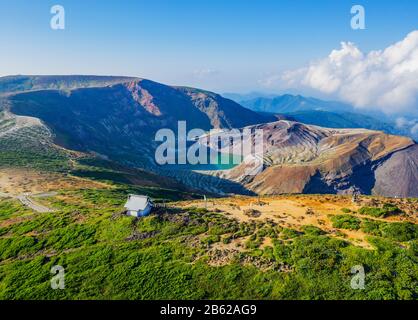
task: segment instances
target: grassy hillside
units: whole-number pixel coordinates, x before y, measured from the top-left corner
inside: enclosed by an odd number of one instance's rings
[[[242,221],[226,210],[209,207],[209,211],[201,207],[199,202],[176,202],[148,217],[138,220],[120,214],[128,192],[147,192],[147,190],[131,190],[121,185],[116,188],[107,189],[63,190],[56,196],[41,201],[57,211],[46,214],[35,214],[11,199],[0,200],[0,299],[418,299],[418,249],[418,232],[416,223],[377,220],[370,215],[351,212],[348,208],[334,212],[333,222],[340,230],[361,228],[366,234],[370,248],[363,248],[350,239],[330,232],[325,227],[309,225],[292,228],[262,215],[269,205],[261,203],[252,211],[244,211],[249,220]],[[351,267],[361,264],[366,269],[366,290],[350,289]],[[65,291],[50,289],[51,269],[54,265],[64,266],[66,273]],[[154,189],[152,196],[157,199],[180,199],[178,194]],[[409,212],[391,219],[409,219]],[[416,201],[411,200],[407,207],[416,209]],[[220,200],[235,203],[233,199]]]

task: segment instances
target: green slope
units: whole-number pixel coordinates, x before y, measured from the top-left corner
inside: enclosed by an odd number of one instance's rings
[[[360,227],[377,236],[369,239],[376,249],[370,250],[355,247],[344,241],[333,239],[314,228],[306,228],[303,233],[281,228],[269,222],[239,223],[220,214],[200,209],[191,209],[182,212],[169,210],[138,220],[119,214],[127,194],[126,190],[95,190],[63,191],[56,197],[45,200],[58,211],[47,214],[33,214],[11,200],[0,200],[0,222],[15,219],[13,223],[0,228],[0,299],[228,299],[418,299],[418,247],[416,229],[406,245],[401,245],[391,237],[400,232],[412,232],[407,228],[398,228],[390,233],[387,226],[382,226],[383,233],[376,233],[376,226],[371,226],[365,218]],[[209,249],[213,244],[230,241],[231,237],[236,238],[249,237],[245,249],[222,266],[214,266],[209,263],[215,253]],[[351,267],[362,264],[366,271],[366,290],[353,290],[350,286],[352,276]],[[52,290],[50,286],[51,268],[54,264],[65,267],[65,290]],[[267,235],[273,239],[272,245],[261,248],[260,244]]]

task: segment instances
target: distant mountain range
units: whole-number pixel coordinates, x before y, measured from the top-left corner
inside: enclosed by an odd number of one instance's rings
[[[304,122],[328,127],[349,128],[367,128],[389,132],[392,128],[371,118],[356,114],[346,105],[289,95],[268,100],[254,100],[251,110],[233,101],[215,93],[193,88],[169,86],[144,79],[127,77],[67,76],[14,76],[0,78],[0,167],[9,166],[37,167],[46,170],[71,171],[75,162],[86,157],[124,167],[123,175],[147,174],[147,177],[164,177],[165,184],[176,185],[165,180],[170,177],[194,189],[214,193],[269,193],[350,193],[354,192],[399,196],[418,196],[417,158],[417,147],[413,140],[405,137],[390,136],[381,132],[359,129],[329,129],[300,124]],[[262,172],[254,177],[244,176],[245,168],[239,165],[233,169],[203,172],[187,168],[180,170],[157,166],[154,159],[156,144],[154,140],[156,131],[162,128],[177,130],[177,121],[186,121],[189,129],[226,129],[247,127],[264,129],[265,135],[265,164]],[[284,114],[283,121],[278,121],[278,114]]]
[[[313,98],[304,97],[299,95],[294,95],[286,94],[281,96],[271,97],[259,97],[248,100],[239,101],[241,104],[249,108],[257,111],[275,113],[284,113],[306,111],[317,111],[340,112],[353,112],[353,107],[349,105],[338,102],[330,101],[325,101]]]
[[[288,117],[290,119],[304,123],[326,127],[335,128],[364,128],[374,130],[380,130],[392,134],[406,135],[418,140],[418,133],[411,132],[410,128],[406,127],[402,128],[397,127],[393,119],[388,119],[388,117],[377,112],[370,112],[360,111],[352,106],[344,103],[333,101],[326,101],[314,98],[300,96],[287,94],[278,96],[261,94],[253,93],[247,95],[231,94],[226,94],[226,96],[232,98],[242,105],[252,110],[266,114],[275,114]]]

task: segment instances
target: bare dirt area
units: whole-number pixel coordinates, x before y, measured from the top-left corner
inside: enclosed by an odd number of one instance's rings
[[[409,203],[406,199],[388,199],[382,198],[362,197],[358,202],[354,202],[350,196],[323,195],[283,195],[283,196],[249,197],[235,197],[216,199],[211,199],[207,201],[188,201],[175,203],[175,206],[182,208],[195,207],[221,212],[227,216],[242,222],[259,221],[272,221],[282,227],[299,230],[304,226],[312,225],[321,229],[332,236],[349,240],[356,245],[367,248],[371,247],[369,243],[365,239],[367,235],[360,230],[354,230],[338,229],[333,227],[331,219],[333,215],[347,214],[343,211],[349,210],[355,217],[393,222],[408,221],[414,223],[418,223],[417,201]],[[378,203],[390,203],[397,204],[401,209],[405,210],[405,214],[397,216],[392,216],[385,219],[361,216],[356,212],[363,206],[380,204]],[[242,244],[230,243],[227,249],[239,249]],[[270,241],[267,237],[263,246],[268,246]]]
[[[73,190],[71,189],[92,188],[98,188],[109,187],[108,185],[77,177],[55,173],[42,172],[28,169],[0,169],[0,194],[4,196],[10,195],[12,196],[16,196],[23,193],[43,193],[64,189]]]

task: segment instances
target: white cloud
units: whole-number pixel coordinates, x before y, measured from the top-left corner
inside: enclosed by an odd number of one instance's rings
[[[412,118],[408,119],[404,117],[398,117],[395,121],[396,128],[399,129],[406,131],[404,132],[408,132],[413,136],[414,136],[418,137],[418,119],[416,119]]]
[[[410,130],[410,131],[412,135],[418,135],[418,123],[414,125]]]
[[[281,76],[281,80],[288,86],[293,86],[310,88],[352,104],[358,108],[377,109],[388,114],[395,113],[402,113],[406,114],[411,111],[417,114],[418,80],[418,30],[410,33],[401,41],[390,46],[383,50],[372,51],[367,54],[363,53],[356,45],[350,42],[342,42],[340,49],[333,50],[327,58],[312,62],[309,66],[294,70],[284,72]]]
[[[395,121],[396,127],[399,129],[403,129],[407,127],[411,127],[411,126],[415,125],[416,121],[417,120],[409,120],[404,117],[398,117]]]

